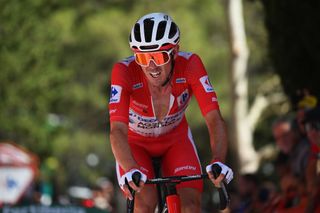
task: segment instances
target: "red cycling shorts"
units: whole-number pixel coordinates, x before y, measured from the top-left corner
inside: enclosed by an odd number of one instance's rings
[[[183,133],[179,130],[179,134],[172,134],[155,138],[144,138],[143,141],[139,138],[129,137],[129,144],[134,158],[140,167],[139,169],[145,174],[146,174],[148,179],[155,177],[154,171],[152,163],[152,158],[161,157],[162,177],[170,176],[193,175],[202,174],[202,171],[195,144],[194,143],[190,129],[187,127]],[[177,189],[182,188],[194,188],[202,192],[203,188],[203,181],[200,180],[184,182],[177,185]],[[124,172],[117,162],[117,172],[118,182]]]

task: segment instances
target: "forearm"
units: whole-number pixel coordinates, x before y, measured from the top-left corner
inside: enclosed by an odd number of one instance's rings
[[[116,160],[120,164],[121,168],[125,170],[126,171],[130,170],[132,168],[138,168],[138,166],[136,162],[133,157],[130,147],[128,143],[127,132],[128,131],[123,129],[117,128],[112,128],[111,126],[110,135],[110,140],[112,151]]]
[[[212,153],[212,160],[219,159],[220,159],[221,162],[225,162],[227,151],[227,137],[225,123],[223,122],[218,125],[217,125],[212,129],[212,133],[208,133],[210,134],[210,141]]]
[[[209,131],[211,148],[212,150],[212,158],[211,164],[206,167],[206,171],[208,172],[209,176],[212,181],[217,187],[221,186],[220,182],[224,180],[228,184],[233,178],[233,170],[224,164],[226,158],[227,150],[227,130],[226,125],[223,119],[218,110],[214,110],[210,112],[205,116],[206,123]],[[218,177],[214,177],[212,173],[212,163],[215,163],[221,167],[221,172]]]
[[[218,160],[222,162],[225,162],[226,156],[227,155],[228,141],[227,130],[226,125],[224,121],[218,112],[214,112],[214,114],[210,115],[210,111],[206,117],[206,121],[209,133],[210,138],[210,142],[212,153],[212,160]]]
[[[225,123],[224,122],[220,124],[222,125],[217,126],[214,129],[213,137],[210,138],[214,138],[210,140],[212,152],[213,154],[213,159],[216,158],[220,159],[223,162],[225,162],[226,157],[227,153],[227,136]]]

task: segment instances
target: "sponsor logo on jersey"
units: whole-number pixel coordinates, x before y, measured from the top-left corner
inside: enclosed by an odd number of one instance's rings
[[[202,77],[201,76],[200,81],[204,89],[207,93],[212,92],[214,92],[214,90],[211,84],[207,75]]]
[[[109,114],[113,114],[116,113],[117,109],[112,109],[114,110],[110,110],[109,113]]]
[[[177,78],[176,81],[176,83],[186,83],[186,78]]]
[[[175,168],[174,173],[176,173],[183,170],[189,170],[196,171],[196,167],[191,165],[185,165],[187,166],[183,166]]]
[[[143,87],[143,83],[138,83],[133,85],[133,89],[138,89]]]
[[[212,102],[217,102],[219,100],[215,97],[212,97]]]
[[[130,107],[134,108],[133,109],[141,112],[142,111],[144,113],[148,113],[148,106],[144,104],[138,102],[134,100],[133,99],[132,104]]]
[[[186,104],[188,100],[189,96],[188,89],[185,90],[185,91],[181,93],[181,95],[177,97],[178,106],[180,107]]]
[[[172,115],[167,115],[161,122],[156,119],[158,118],[154,117],[144,116],[131,109],[129,109],[129,129],[136,133],[140,135],[147,136],[156,136],[164,134],[170,131],[180,124],[183,118],[186,107],[183,107],[176,113]]]
[[[110,105],[112,103],[118,103],[120,102],[122,87],[117,85],[111,85],[110,99],[109,101]]]
[[[129,117],[129,123],[133,124],[134,122],[135,124],[134,120]]]

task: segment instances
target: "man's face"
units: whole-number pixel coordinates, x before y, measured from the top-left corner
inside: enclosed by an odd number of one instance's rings
[[[141,67],[149,83],[154,86],[161,86],[167,79],[171,70],[171,61],[168,63],[162,66],[158,66],[151,60],[148,66],[146,67]]]
[[[295,134],[294,132],[290,130],[290,123],[286,122],[280,122],[274,126],[272,131],[277,145],[282,152],[287,154],[290,153],[291,150],[293,146],[296,141]]]
[[[168,50],[167,52],[163,51],[156,52],[152,52],[152,54],[146,53],[139,53],[140,55],[136,54],[135,57],[136,57],[136,61],[140,66],[146,77],[149,83],[154,86],[161,86],[167,79],[171,71],[172,61],[176,58],[176,54],[178,51],[178,46],[177,46],[172,49]],[[143,62],[145,64],[140,64],[139,61]],[[163,63],[164,61],[164,64],[160,64]],[[142,55],[145,54],[147,55]]]

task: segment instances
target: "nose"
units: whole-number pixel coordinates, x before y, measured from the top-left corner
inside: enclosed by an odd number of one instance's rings
[[[151,59],[149,62],[148,68],[153,68],[157,67],[157,66],[154,61],[154,60]]]

